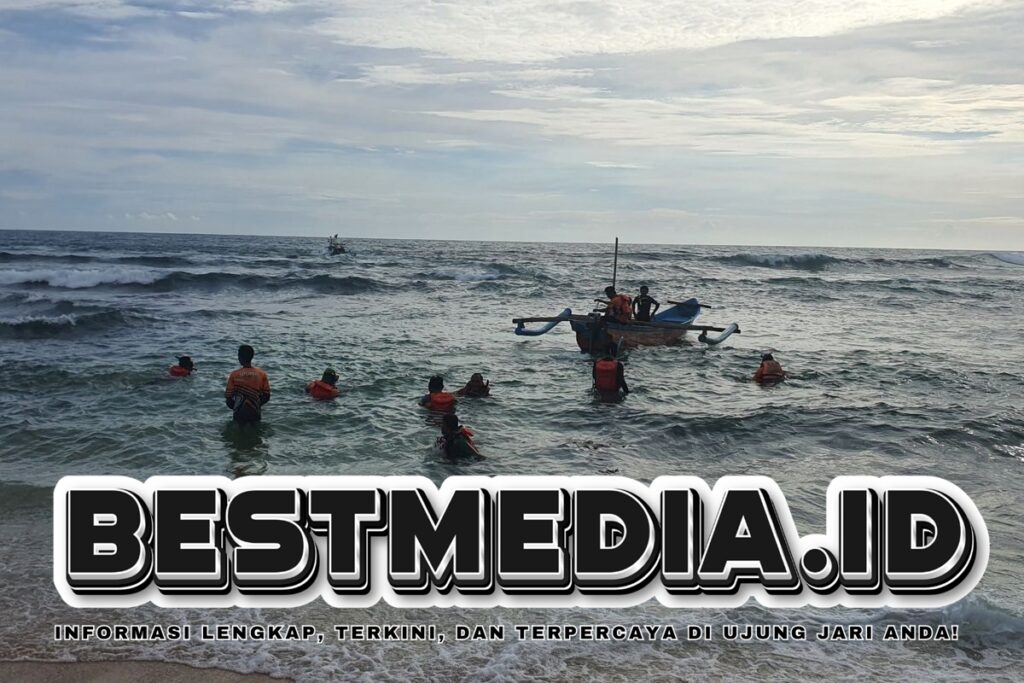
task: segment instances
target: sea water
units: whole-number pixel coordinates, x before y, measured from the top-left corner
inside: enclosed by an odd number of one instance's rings
[[[631,350],[624,361],[632,393],[620,404],[594,401],[588,357],[580,354],[566,324],[539,338],[516,337],[511,318],[588,312],[612,276],[610,245],[348,240],[349,255],[326,256],[326,239],[58,232],[0,232],[0,614],[0,659],[158,659],[285,675],[304,681],[364,678],[509,680],[855,678],[1021,679],[1024,675],[1024,390],[1024,258],[1012,253],[632,245],[625,234],[618,265],[618,289],[633,294],[644,283],[661,302],[695,296],[708,305],[700,323],[739,323],[742,333],[709,350],[695,343]],[[825,488],[837,474],[928,474],[950,479],[975,500],[989,527],[992,551],[987,573],[974,593],[956,605],[936,610],[764,609],[754,604],[735,610],[671,610],[655,604],[612,610],[328,608],[321,600],[293,610],[191,609],[74,610],[63,603],[52,586],[52,486],[61,475],[121,474],[142,480],[153,475],[422,475],[438,482],[451,475],[592,475],[604,472],[648,481],[660,475],[768,474],[781,484],[801,533],[823,533]],[[430,624],[454,634],[457,625],[602,624],[697,625],[770,624],[818,632],[821,625],[959,625],[955,641],[686,640],[604,641],[517,639],[450,642],[336,640],[334,624]],[[325,644],[284,641],[54,641],[54,624],[314,624],[329,635]],[[492,398],[461,401],[458,412],[488,460],[450,463],[434,450],[437,422],[416,405],[431,375],[440,373],[453,390],[475,371],[492,380]],[[222,387],[241,343],[252,343],[274,389],[259,430],[242,434],[230,424]],[[302,389],[329,365],[339,370],[342,397],[331,403],[311,402]],[[765,350],[772,350],[791,378],[770,389],[749,382]],[[187,380],[167,380],[167,368],[181,354],[193,356],[199,371]]]

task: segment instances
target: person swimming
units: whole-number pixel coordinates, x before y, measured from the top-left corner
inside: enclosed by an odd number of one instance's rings
[[[330,400],[338,397],[340,392],[336,385],[340,377],[333,368],[327,368],[323,373],[321,379],[308,382],[305,388],[306,393],[310,395],[314,400],[321,401]]]
[[[195,366],[192,360],[189,356],[180,356],[177,365],[170,366],[169,371],[169,375],[173,377],[186,377],[191,375],[195,371]]]
[[[441,434],[436,443],[438,449],[443,451],[448,458],[455,459],[471,458],[476,459],[484,459],[472,440],[474,433],[460,423],[458,416],[453,413],[448,413],[442,419]]]
[[[631,301],[635,320],[647,322],[651,320],[657,312],[660,307],[660,303],[648,294],[649,290],[648,286],[640,286],[640,295]]]
[[[477,397],[488,397],[490,394],[489,385],[490,387],[489,379],[486,383],[481,373],[473,373],[470,379],[465,386],[459,389],[455,392],[456,396]]]
[[[776,361],[771,353],[764,353],[761,358],[761,364],[755,372],[752,379],[760,384],[772,384],[780,382],[786,378],[786,374],[780,364]]]
[[[456,403],[456,399],[454,395],[444,390],[444,381],[442,377],[436,375],[431,377],[428,383],[428,393],[420,399],[419,404],[431,410],[440,412],[453,410]]]
[[[609,286],[604,289],[605,294],[608,298],[608,303],[605,312],[605,317],[624,323],[629,321],[632,316],[632,300],[628,295],[618,294],[613,286]]]
[[[603,400],[618,397],[620,390],[623,396],[628,394],[629,390],[624,377],[624,367],[622,363],[609,354],[594,361],[592,373],[594,382],[593,387]]]
[[[240,424],[260,422],[262,406],[270,400],[271,392],[268,376],[262,369],[252,366],[252,361],[255,353],[253,347],[248,345],[241,345],[238,350],[238,359],[241,367],[231,372],[228,378],[225,391],[225,400],[227,407],[233,411],[233,420]]]

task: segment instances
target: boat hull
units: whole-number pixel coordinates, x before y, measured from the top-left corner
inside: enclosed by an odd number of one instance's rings
[[[678,330],[651,328],[638,328],[625,324],[606,322],[602,325],[600,330],[595,330],[593,324],[572,321],[571,326],[576,335],[577,343],[582,352],[602,352],[611,348],[617,344],[624,348],[633,348],[643,346],[671,345],[682,341],[686,334],[686,330]]]
[[[576,335],[577,343],[582,352],[599,353],[614,348],[633,348],[641,346],[655,346],[676,344],[683,340],[688,331],[661,327],[650,327],[595,318],[587,321],[571,321],[571,326]],[[673,305],[655,316],[654,321],[660,323],[676,323],[682,325],[692,324],[700,314],[700,305],[694,297],[686,301]]]

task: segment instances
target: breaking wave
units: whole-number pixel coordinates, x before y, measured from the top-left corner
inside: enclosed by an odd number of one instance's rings
[[[356,294],[384,289],[388,286],[374,279],[355,276],[337,277],[329,275],[301,276],[292,275],[276,276],[221,272],[196,273],[185,271],[168,271],[134,268],[115,268],[102,269],[44,269],[0,271],[0,285],[44,285],[57,288],[78,289],[115,286],[160,291],[172,291],[182,289],[199,289],[214,290],[227,288],[262,289],[306,288],[323,294]]]
[[[843,259],[836,258],[822,253],[811,253],[807,254],[738,254],[720,257],[720,261],[734,265],[767,268],[783,268],[814,271],[824,270],[830,266],[843,262]]]
[[[0,321],[0,338],[17,339],[40,339],[71,336],[84,333],[90,333],[111,329],[126,324],[129,316],[117,310],[108,310],[91,313],[63,314],[52,316],[27,316],[16,320]]]
[[[184,267],[195,264],[192,260],[186,257],[161,255],[155,256],[136,255],[120,256],[100,256],[73,254],[31,253],[12,252],[0,251],[0,263],[66,263],[70,264],[81,263],[112,263],[156,267]]]
[[[953,269],[961,269],[967,267],[946,256],[934,256],[915,258],[891,258],[877,257],[860,259],[837,257],[822,253],[808,253],[806,254],[740,254],[718,257],[719,261],[733,265],[766,268],[801,270],[815,272],[826,270],[836,266],[849,266],[905,268],[909,266],[918,267]]]
[[[157,271],[138,268],[108,268],[104,269],[56,269],[8,270],[0,271],[0,285],[25,284],[41,284],[49,286],[70,289],[90,288],[105,285],[151,284],[160,279],[161,273]]]

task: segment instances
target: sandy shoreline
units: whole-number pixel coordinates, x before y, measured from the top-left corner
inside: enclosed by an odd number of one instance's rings
[[[202,668],[176,663],[145,661],[50,662],[34,661],[0,662],[0,681],[18,681],[24,683],[100,683],[142,680],[158,683],[194,683],[198,681],[213,683],[281,683],[292,679],[277,678],[262,674],[243,674],[215,668]]]

